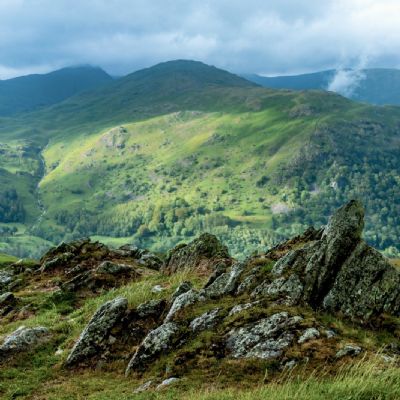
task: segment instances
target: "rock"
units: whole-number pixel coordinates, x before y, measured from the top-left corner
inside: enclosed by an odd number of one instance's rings
[[[150,332],[143,341],[130,361],[126,370],[126,376],[133,370],[141,370],[151,361],[162,352],[168,351],[178,340],[180,330],[177,324],[171,322],[167,322]]]
[[[0,270],[0,289],[2,286],[6,286],[11,283],[13,278],[13,274],[11,271],[5,270]]]
[[[316,339],[320,337],[320,332],[315,328],[312,327],[305,330],[298,340],[298,344],[302,344],[308,341]]]
[[[12,311],[13,307],[17,304],[17,300],[14,295],[10,292],[7,292],[1,295],[0,296],[0,316],[3,316],[7,314]]]
[[[174,316],[177,313],[184,308],[185,308],[196,303],[196,302],[200,301],[204,299],[199,293],[192,289],[178,296],[173,303],[166,317],[164,322],[167,322],[171,320]]]
[[[88,288],[93,281],[93,276],[91,272],[92,271],[85,271],[75,276],[71,279],[61,284],[61,287],[63,291],[70,292],[75,292],[84,287]]]
[[[136,310],[137,315],[141,318],[156,317],[160,317],[163,312],[164,312],[166,305],[166,301],[164,300],[151,300],[138,306]]]
[[[257,266],[258,267],[253,268],[248,276],[245,277],[239,285],[236,291],[236,294],[239,295],[249,291],[255,287],[259,282],[259,274],[261,270],[261,267]]]
[[[8,306],[14,306],[16,303],[16,299],[12,292],[7,292],[1,295],[0,296],[0,308],[2,308]]]
[[[160,293],[165,290],[164,289],[161,285],[155,285],[151,290],[152,293]]]
[[[23,286],[24,284],[24,280],[22,278],[18,278],[14,280],[7,286],[7,289],[10,291],[14,291],[14,290],[19,288]]]
[[[166,379],[161,382],[156,388],[156,390],[160,390],[174,383],[175,383],[181,379],[175,377],[171,377],[171,378]]]
[[[293,369],[297,366],[298,362],[295,360],[291,360],[287,362],[284,365],[284,369],[288,370],[292,370]]]
[[[192,331],[194,332],[198,332],[209,329],[216,325],[218,321],[219,316],[218,315],[220,308],[215,309],[207,312],[196,318],[192,321],[191,322],[189,326]]]
[[[231,357],[236,358],[253,358],[270,359],[279,357],[282,353],[284,349],[288,347],[292,342],[295,336],[293,330],[303,318],[296,316],[292,317],[286,312],[281,312],[259,321],[237,329],[232,330],[228,333],[226,343],[227,348],[230,352]]]
[[[259,285],[253,293],[263,295],[283,295],[289,298],[289,304],[295,304],[301,302],[307,303],[315,309],[322,308],[331,312],[337,312],[359,322],[366,322],[385,313],[400,317],[400,273],[378,252],[369,246],[360,238],[364,224],[364,209],[359,201],[351,201],[336,212],[331,218],[319,240],[313,240],[299,248],[290,251],[277,261],[271,272],[273,281],[269,278]]]
[[[369,246],[364,242],[360,242],[349,257],[343,264],[330,290],[323,300],[323,307],[327,310],[333,312],[339,311],[350,318],[366,322],[372,318],[383,313],[391,314],[395,316],[400,316],[400,273],[377,251]]]
[[[74,258],[74,254],[70,252],[65,252],[51,259],[45,261],[42,265],[40,269],[40,272],[45,273],[43,272],[48,272],[58,268],[61,268],[67,265],[69,261],[73,259]]]
[[[333,338],[337,336],[337,333],[335,331],[331,330],[327,330],[326,329],[325,334],[327,338],[328,339],[329,339]]]
[[[153,384],[153,382],[154,381],[150,380],[141,385],[137,388],[135,389],[133,393],[136,394],[144,392],[150,389]]]
[[[0,347],[0,358],[5,358],[13,354],[31,350],[41,343],[45,342],[49,337],[49,332],[47,328],[43,327],[28,328],[21,326],[15,331],[13,333],[6,337],[3,343]]]
[[[290,305],[295,304],[299,301],[303,293],[303,285],[299,278],[296,274],[292,274],[287,278],[283,277],[275,279],[272,283],[264,282],[260,285],[256,287],[252,293],[252,297],[262,296],[283,297],[287,299],[286,303]]]
[[[182,294],[187,292],[193,288],[193,284],[192,283],[188,281],[185,281],[181,283],[175,291],[172,296],[172,301],[173,301]]]
[[[217,264],[209,277],[204,287],[205,288],[209,287],[216,279],[224,273],[227,272],[227,266],[225,262],[222,262]]]
[[[138,263],[150,269],[159,270],[160,270],[163,264],[162,260],[158,257],[150,252],[147,252],[143,254],[142,255],[138,261]]]
[[[260,303],[260,301],[256,301],[254,302],[242,304],[237,305],[232,308],[229,313],[228,316],[231,316],[242,312],[243,311],[253,307]]]
[[[237,262],[232,266],[230,271],[224,273],[217,278],[212,284],[205,288],[200,292],[204,297],[209,298],[216,298],[221,297],[228,294],[232,294],[236,289],[238,285],[240,277],[246,265],[245,262]]]
[[[110,261],[103,261],[96,269],[96,273],[103,274],[117,275],[122,274],[128,274],[136,271],[131,266],[124,264],[120,264],[114,263]]]
[[[336,358],[341,358],[347,356],[355,357],[361,353],[362,349],[361,347],[353,345],[346,345],[336,353]]]
[[[86,327],[81,334],[66,361],[66,366],[72,366],[98,353],[106,347],[108,343],[108,339],[112,328],[121,320],[127,309],[128,303],[127,298],[119,297],[115,299],[104,303],[95,313]]]
[[[229,255],[227,247],[220,242],[215,236],[207,233],[205,233],[187,245],[178,245],[172,250],[170,252],[163,268],[164,271],[168,273],[174,273],[180,270],[190,269],[194,269],[201,272],[213,271],[216,266],[222,261],[230,262],[231,259]]]

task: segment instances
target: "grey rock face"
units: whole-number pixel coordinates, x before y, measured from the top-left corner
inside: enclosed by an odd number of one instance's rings
[[[146,337],[128,364],[126,371],[126,376],[133,370],[141,369],[163,351],[169,350],[170,348],[178,338],[180,329],[179,329],[178,325],[172,322],[167,322],[150,332]]]
[[[181,311],[180,310],[193,304],[204,299],[199,293],[192,289],[178,296],[173,303],[166,317],[164,322],[167,322],[171,320],[177,312]]]
[[[11,306],[15,305],[16,301],[16,299],[12,292],[7,292],[1,295],[0,296],[0,308],[7,306]]]
[[[308,341],[316,339],[320,337],[320,332],[315,328],[309,328],[305,330],[298,340],[298,344],[302,344]]]
[[[220,275],[212,284],[205,288],[200,292],[204,297],[209,298],[217,298],[234,292],[238,286],[240,277],[245,267],[245,263],[239,262],[232,266],[231,270]]]
[[[326,334],[327,339],[331,339],[337,336],[337,333],[335,331],[328,329],[330,330],[326,330],[325,332],[325,336]]]
[[[112,275],[125,274],[129,273],[134,272],[134,270],[131,266],[123,264],[120,264],[114,263],[110,261],[103,261],[96,269],[96,273],[103,274],[108,274]]]
[[[388,262],[379,252],[372,248],[362,241],[357,246],[348,258],[343,264],[333,284],[331,289],[323,301],[324,308],[330,311],[340,311],[347,316],[365,321],[378,314],[385,313],[400,315],[400,273],[393,267]]]
[[[244,293],[249,291],[257,286],[258,282],[258,274],[261,268],[259,267],[255,267],[247,277],[241,281],[236,291],[236,294],[240,295]]]
[[[135,389],[133,393],[135,394],[144,392],[148,390],[152,387],[153,383],[153,381],[151,380],[149,380]]]
[[[119,297],[104,304],[98,309],[78,339],[66,361],[66,366],[72,366],[96,354],[107,346],[111,329],[119,322],[124,315],[128,305],[128,302],[126,298]]]
[[[336,353],[336,358],[341,358],[346,356],[350,356],[354,357],[360,354],[362,350],[362,348],[358,346],[352,345],[346,345]]]
[[[182,282],[175,291],[172,296],[172,301],[173,301],[182,294],[187,292],[193,288],[193,284],[191,282],[187,281],[183,282]]]
[[[194,319],[189,325],[191,330],[195,332],[199,332],[207,329],[211,329],[214,325],[215,326],[218,321],[218,314],[220,310],[221,309],[217,308],[216,309],[209,311]]]
[[[359,201],[351,201],[336,212],[331,218],[320,239],[312,241],[300,248],[289,252],[276,263],[272,271],[275,280],[262,282],[254,291],[254,295],[285,295],[290,299],[289,304],[295,304],[301,301],[309,304],[315,308],[323,308],[332,312],[340,312],[350,318],[361,322],[365,322],[385,312],[396,316],[400,316],[400,273],[378,252],[369,246],[360,238],[364,224],[364,209]]]
[[[231,316],[240,313],[245,310],[249,309],[255,306],[260,303],[260,301],[256,301],[254,302],[242,304],[239,304],[233,307],[230,311],[228,315],[229,316]]]
[[[270,283],[263,283],[257,287],[255,289],[252,293],[252,297],[261,296],[283,296],[288,298],[287,304],[296,304],[300,299],[303,293],[303,285],[299,278],[296,274],[291,274],[288,278],[282,277],[276,279]]]
[[[14,295],[10,292],[7,292],[1,295],[0,296],[0,316],[5,315],[12,311],[14,307],[17,303],[17,300]]]
[[[124,257],[130,257],[135,259],[139,264],[151,269],[159,270],[162,266],[162,262],[159,257],[158,257],[152,253],[145,249],[141,249],[133,245],[127,244],[122,246],[117,250],[115,252],[120,255]]]
[[[10,271],[4,270],[0,270],[0,287],[8,285],[12,281],[13,277],[13,273]]]
[[[171,378],[166,379],[161,382],[156,388],[156,390],[160,390],[170,385],[179,381],[180,379],[175,377],[171,377]]]
[[[267,359],[276,358],[280,356],[285,348],[291,344],[294,338],[293,330],[302,319],[300,316],[291,317],[287,312],[281,312],[247,326],[232,330],[228,334],[226,342],[227,349],[231,351],[231,357],[236,358],[256,358]]]
[[[213,235],[206,233],[188,244],[179,245],[172,250],[169,254],[164,267],[164,270],[169,273],[173,273],[179,270],[190,269],[196,269],[213,270],[223,259],[230,260],[228,249]]]
[[[53,270],[53,269],[65,266],[74,256],[75,255],[70,252],[65,252],[49,260],[45,261],[40,269],[41,272],[45,272]]]
[[[138,306],[136,310],[137,313],[140,318],[154,317],[158,317],[161,315],[165,308],[166,303],[165,300],[151,300]]]
[[[47,328],[43,327],[27,328],[22,326],[5,338],[4,342],[0,347],[0,358],[5,358],[13,354],[31,350],[39,344],[42,343],[48,339],[50,334]]]

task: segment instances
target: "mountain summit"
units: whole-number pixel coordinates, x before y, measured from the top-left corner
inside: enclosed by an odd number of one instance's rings
[[[65,68],[46,74],[37,74],[24,76],[6,80],[0,80],[0,116],[7,116],[26,111],[30,111],[57,103],[69,97],[85,90],[92,89],[100,86],[113,80],[107,73],[100,68],[88,66],[78,66]]]

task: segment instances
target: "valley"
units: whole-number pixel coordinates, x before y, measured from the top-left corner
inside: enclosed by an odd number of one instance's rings
[[[13,217],[2,221],[1,251],[22,256],[38,256],[52,243],[87,236],[99,238],[108,243],[120,244],[130,241],[158,252],[182,241],[190,240],[203,231],[214,233],[228,244],[235,256],[245,256],[254,251],[267,248],[311,225],[320,226],[337,206],[352,198],[360,198],[370,210],[367,220],[366,239],[389,255],[398,256],[399,214],[399,148],[400,111],[395,107],[376,107],[354,103],[336,94],[318,91],[298,92],[264,89],[232,74],[197,62],[177,61],[162,64],[130,75],[104,87],[79,95],[46,109],[15,118],[5,118],[0,128],[0,139],[7,147],[1,160],[2,182],[16,192],[17,201],[11,200],[23,211],[12,210]]]

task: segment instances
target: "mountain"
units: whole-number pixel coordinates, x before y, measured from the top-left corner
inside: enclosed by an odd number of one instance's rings
[[[0,80],[0,116],[8,116],[18,113],[30,111],[57,103],[80,92],[94,88],[103,85],[112,81],[112,78],[105,72],[102,69],[88,66],[76,67],[65,68],[46,74],[40,75],[38,74],[25,76],[7,80]]]
[[[330,85],[336,77],[337,86],[332,87],[331,90],[335,90],[349,98],[357,101],[380,105],[388,104],[395,105],[400,105],[400,70],[394,69],[365,69],[360,71],[348,70],[341,71],[329,70],[320,72],[290,76],[265,77],[254,74],[250,74],[244,75],[245,78],[258,84],[269,88],[299,90],[317,89],[322,90],[330,89]]]
[[[263,88],[235,75],[198,62],[182,60],[164,63],[136,72],[102,87],[80,94],[47,108],[0,120],[0,180],[3,190],[0,200],[0,251],[20,255],[39,254],[52,243],[89,235],[114,245],[130,241],[159,252],[181,241],[192,240],[201,230],[214,233],[228,244],[235,256],[243,256],[249,251],[271,246],[288,236],[298,233],[309,225],[325,224],[329,215],[337,206],[352,198],[361,198],[369,210],[366,222],[365,239],[391,256],[399,253],[398,241],[400,225],[399,144],[400,109],[396,107],[376,107],[351,101],[334,93],[322,91],[285,91]]]

